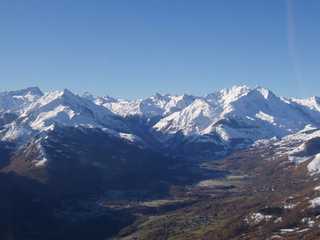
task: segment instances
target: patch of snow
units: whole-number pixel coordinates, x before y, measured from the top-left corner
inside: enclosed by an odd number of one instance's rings
[[[299,230],[299,228],[289,228],[287,229],[280,229],[281,234],[285,234],[295,232]]]
[[[292,209],[296,207],[298,205],[296,204],[290,203],[292,204],[286,204],[282,207],[285,209]]]
[[[310,228],[314,227],[315,223],[316,222],[309,217],[306,217],[304,218],[300,221],[304,224],[308,225],[309,229]]]
[[[282,239],[284,238],[279,235],[273,235],[269,238],[265,240],[284,240]]]
[[[306,143],[303,143],[300,145],[299,146],[288,153],[290,155],[295,155],[300,153],[304,151],[305,151],[306,147]]]
[[[315,155],[311,162],[309,163],[307,167],[309,172],[310,172],[311,176],[312,175],[320,173],[320,154],[316,154],[318,155]]]
[[[254,224],[258,224],[262,222],[263,221],[269,221],[274,217],[271,215],[265,215],[261,213],[257,212],[258,213],[253,213],[248,216],[245,218],[245,222],[246,222],[251,225]]]
[[[38,167],[42,167],[46,166],[48,160],[46,159],[48,158],[43,158],[43,159],[36,161],[35,166]]]
[[[213,187],[217,186],[217,180],[215,179],[208,179],[210,180],[205,180],[201,181],[196,185],[199,187]]]
[[[272,139],[260,139],[256,141],[252,144],[252,148],[253,147],[263,146],[269,144]]]
[[[273,124],[275,121],[274,122],[274,117],[261,111],[260,111],[255,115],[256,117],[256,118],[266,121]]]
[[[120,138],[122,138],[130,142],[143,142],[143,140],[137,136],[132,134],[124,133],[119,133]]]
[[[299,165],[300,164],[309,160],[311,158],[309,157],[300,157],[292,156],[288,156],[289,161],[293,162],[294,163]]]
[[[279,223],[283,221],[282,217],[279,217],[275,219],[274,222],[275,223]]]
[[[317,128],[311,124],[307,124],[304,128],[305,129],[303,129],[299,132],[304,133],[312,131],[317,130]]]
[[[317,197],[309,201],[311,205],[312,208],[315,208],[320,206],[320,197]]]

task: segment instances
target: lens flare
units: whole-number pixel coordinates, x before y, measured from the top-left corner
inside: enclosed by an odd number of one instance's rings
[[[296,29],[294,11],[294,0],[286,0],[287,10],[287,31],[288,37],[287,35],[289,57],[290,57],[293,70],[294,77],[299,89],[302,89],[300,88],[303,84],[302,83],[302,72],[301,72],[299,56],[296,45]]]

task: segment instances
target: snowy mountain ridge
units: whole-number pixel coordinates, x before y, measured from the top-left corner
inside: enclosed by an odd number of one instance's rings
[[[76,127],[78,126],[92,128],[110,129],[109,132],[122,130],[126,131],[126,124],[114,114],[104,107],[99,106],[88,100],[72,93],[71,91],[67,90],[61,91],[53,91],[43,95],[30,102],[24,104],[25,108],[21,109],[16,119],[10,123],[5,125],[1,131],[2,136],[2,140],[12,141],[24,138],[39,133],[53,130],[56,125],[61,126],[67,126]]]
[[[186,135],[190,135],[194,134],[199,135],[209,134],[214,132],[226,139],[236,137],[244,138],[259,139],[263,137],[271,137],[275,136],[280,137],[293,133],[302,129],[308,124],[319,125],[319,121],[320,113],[317,108],[312,105],[300,104],[305,100],[294,100],[278,97],[269,90],[261,87],[252,89],[246,86],[235,86],[230,89],[222,90],[209,95],[207,97],[195,100],[189,106],[162,119],[154,126],[154,130],[173,134],[177,132],[182,132]],[[235,136],[236,132],[241,133],[240,136]],[[229,124],[225,121],[229,120]],[[230,122],[235,122],[231,125]]]
[[[130,101],[126,100],[116,99],[108,96],[104,97],[99,97],[95,100],[95,104],[103,106],[107,108],[113,112],[124,117],[136,115],[142,116],[149,117],[165,116],[178,110],[180,110],[188,106],[191,102],[195,100],[195,97],[190,95],[162,95],[158,93],[156,95],[145,99],[139,99]]]
[[[123,100],[110,97],[96,97],[87,92],[81,96],[68,90],[48,92],[44,94],[37,88],[28,88],[23,90],[0,93],[0,113],[6,113],[7,115],[1,114],[1,126],[0,135],[2,140],[12,140],[35,133],[50,131],[56,126],[81,127],[105,129],[105,131],[118,136],[124,136],[141,141],[146,138],[146,133],[151,137],[163,142],[181,135],[194,142],[198,141],[199,143],[212,142],[223,144],[236,141],[242,143],[252,143],[257,140],[275,137],[280,138],[301,131],[307,125],[320,127],[320,103],[319,98],[313,97],[306,99],[299,99],[278,97],[271,90],[261,87],[251,88],[247,86],[234,86],[228,89],[217,91],[202,97],[187,95],[165,95],[157,94],[146,99],[128,100]],[[143,119],[153,119],[143,126],[143,136],[136,136],[137,127],[127,121],[133,116]],[[16,118],[11,116],[6,116],[10,114],[16,114]],[[137,131],[141,133],[141,125]]]
[[[42,96],[43,96],[43,94],[39,88],[35,87],[32,87],[24,89],[15,91],[9,91],[1,92],[0,95],[0,112],[7,111],[11,111],[18,112],[22,110],[27,106]]]

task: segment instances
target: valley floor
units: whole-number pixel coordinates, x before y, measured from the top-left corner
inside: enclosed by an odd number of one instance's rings
[[[216,171],[227,170],[231,173],[224,177],[204,180],[196,184],[183,187],[173,186],[170,198],[144,202],[127,206],[138,216],[137,221],[120,231],[114,238],[123,240],[136,239],[146,240],[179,239],[242,240],[278,239],[299,240],[320,239],[320,210],[317,204],[312,205],[312,200],[317,198],[318,193],[316,189],[320,189],[320,180],[316,177],[311,177],[306,173],[305,166],[297,166],[289,162],[285,158],[274,161],[269,160],[273,154],[272,149],[250,149],[232,155],[220,163],[215,161],[205,163],[205,167]]]

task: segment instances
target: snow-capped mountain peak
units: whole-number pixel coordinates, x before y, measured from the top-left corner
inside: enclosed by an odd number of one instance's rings
[[[12,140],[19,138],[23,138],[28,135],[32,136],[34,132],[45,132],[54,129],[55,125],[64,126],[76,127],[79,126],[93,128],[105,128],[117,131],[123,130],[125,133],[127,130],[126,124],[118,117],[107,109],[101,106],[99,106],[87,99],[79,96],[66,89],[65,90],[49,92],[36,100],[26,108],[16,121],[13,122],[4,129],[5,133],[3,139]]]
[[[224,104],[228,104],[237,100],[243,96],[247,95],[251,90],[252,89],[245,85],[240,85],[242,86],[234,86],[230,88],[227,89],[223,89],[218,92],[219,98],[220,96],[220,102],[221,100]]]
[[[43,96],[43,94],[39,88],[35,87],[31,87],[25,89],[13,91],[0,92],[0,112],[5,111],[19,112],[21,111],[30,104],[35,101],[42,96]]]
[[[34,129],[40,130],[51,125],[51,124],[58,123],[64,125],[79,125],[96,127],[94,126],[109,126],[110,122],[115,121],[115,115],[108,110],[86,99],[74,94],[66,89],[64,90],[51,92],[38,99],[37,101],[30,105],[22,115],[23,122],[31,121],[30,126]]]
[[[306,99],[302,99],[292,98],[291,100],[294,102],[304,106],[311,109],[311,110],[320,111],[320,98],[316,96],[312,96],[312,97]]]
[[[103,106],[116,114],[124,117],[136,115],[148,118],[158,117],[162,117],[182,109],[188,106],[195,98],[194,96],[183,94],[185,95],[168,95],[170,94],[163,95],[156,93],[155,95],[145,99],[138,99],[130,101],[130,100],[115,99],[108,96],[106,97],[100,97],[95,100],[95,104]]]
[[[24,114],[28,114],[28,112],[32,111],[35,109],[40,109],[45,106],[57,104],[63,104],[76,106],[77,105],[82,105],[80,104],[91,102],[86,99],[82,98],[81,97],[74,94],[70,91],[70,90],[66,89],[62,91],[56,91],[50,92],[40,98],[29,106]]]
[[[268,99],[275,96],[274,93],[269,90],[269,89],[261,87],[257,87],[256,90],[261,93],[262,96],[266,99]]]
[[[181,131],[185,134],[192,134],[199,133],[207,127],[212,121],[213,117],[214,118],[212,106],[204,99],[195,99],[192,103],[182,110],[174,113],[166,117],[161,120],[155,125],[154,124],[154,129],[158,131],[165,131],[169,133],[173,133]]]
[[[34,95],[39,96],[43,95],[42,91],[37,87],[29,87],[27,88],[19,90],[9,91],[8,91],[0,93],[1,96],[6,95],[20,96],[29,95]]]
[[[218,91],[208,95],[204,98],[197,97],[190,105],[175,113],[162,118],[159,122],[154,125],[154,131],[161,132],[167,134],[173,134],[181,132],[185,135],[193,135],[218,134],[220,138],[229,140],[241,138],[253,141],[262,138],[269,138],[275,136],[279,137],[299,131],[307,124],[319,124],[320,113],[316,103],[316,99],[309,101],[313,104],[308,104],[305,102],[292,102],[276,96],[273,92],[268,89],[260,87],[252,88],[245,86],[235,86],[231,88]]]

